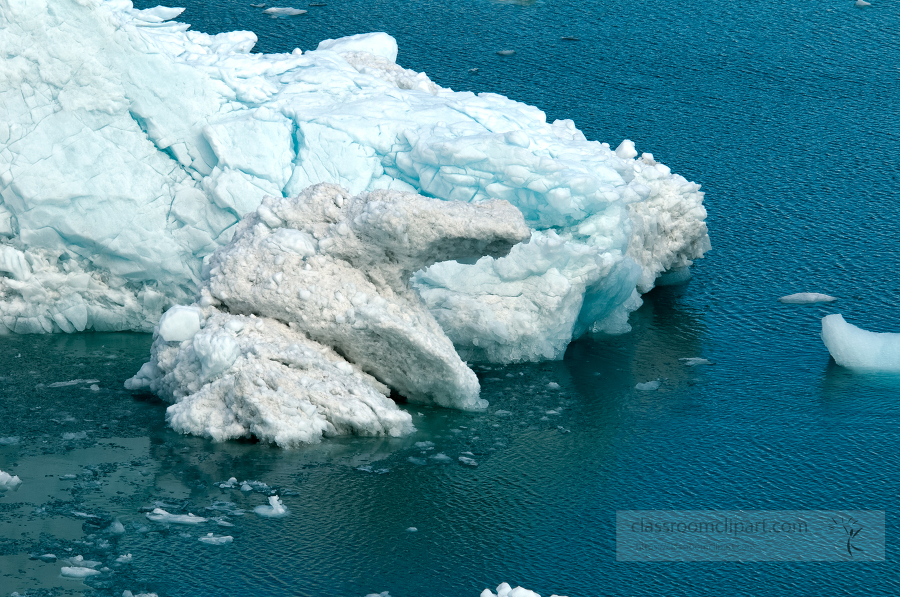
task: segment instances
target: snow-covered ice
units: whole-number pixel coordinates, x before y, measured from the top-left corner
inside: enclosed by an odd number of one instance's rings
[[[0,493],[3,493],[9,490],[17,490],[22,481],[18,476],[12,476],[9,474],[0,470]]]
[[[416,274],[415,287],[464,358],[506,362],[561,357],[569,340],[585,332],[621,333],[629,329],[627,317],[662,273],[684,269],[709,248],[700,188],[638,151],[627,139],[616,148],[586,138],[569,119],[549,123],[542,111],[495,94],[458,92],[436,86],[426,75],[397,66],[396,42],[383,32],[326,41],[313,50],[267,55],[251,53],[257,37],[248,31],[206,35],[172,21],[182,9],[159,7],[138,11],[126,0],[16,0],[14,9],[0,11],[0,199],[0,331],[27,333],[152,329],[168,306],[191,303],[204,279],[205,258],[232,239],[239,218],[257,208],[265,195],[291,197],[318,181],[340,184],[354,194],[381,189],[416,191],[438,199],[476,203],[503,198],[520,209],[533,234],[505,257],[485,257],[475,263],[442,262]]]
[[[255,513],[261,516],[271,518],[284,517],[289,515],[289,511],[283,504],[281,500],[278,496],[270,496],[268,499],[269,505],[261,505],[254,508]]]
[[[787,304],[810,304],[826,302],[833,302],[837,300],[837,298],[829,295],[817,293],[798,293],[780,297],[779,302]]]
[[[471,410],[485,409],[477,377],[459,357],[453,345],[407,281],[413,272],[438,260],[503,254],[529,233],[520,212],[503,200],[475,204],[441,201],[399,191],[375,191],[354,196],[333,183],[311,186],[295,198],[267,197],[256,211],[244,217],[231,242],[211,256],[200,301],[191,307],[174,307],[162,317],[152,348],[151,360],[125,385],[130,389],[148,388],[174,404],[166,412],[173,429],[220,440],[251,436],[286,447],[320,441],[321,437],[343,434],[400,436],[413,431],[411,416],[388,398],[391,389],[413,401]],[[173,319],[187,324],[168,326]],[[167,326],[175,336],[162,334]]]
[[[863,370],[896,372],[900,370],[900,333],[878,333],[864,330],[845,321],[841,314],[833,314],[822,318],[822,340],[837,364],[849,368]]]

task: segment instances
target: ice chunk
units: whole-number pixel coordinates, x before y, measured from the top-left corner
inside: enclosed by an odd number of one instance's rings
[[[713,364],[712,362],[704,358],[694,357],[687,357],[678,359],[686,366],[690,366],[707,365]]]
[[[306,10],[289,7],[273,7],[264,10],[263,13],[272,15],[277,16],[292,16],[306,14],[307,12]]]
[[[318,44],[317,50],[326,50],[341,53],[354,53],[363,52],[383,58],[391,62],[395,62],[398,54],[398,48],[395,38],[383,32],[359,34],[335,39],[326,39]]]
[[[222,545],[233,542],[233,536],[217,536],[212,533],[209,533],[205,536],[201,537],[197,540],[206,544],[215,545]]]
[[[84,579],[82,578],[89,578],[87,577],[103,574],[99,571],[86,567],[71,566],[73,567],[61,567],[61,574],[63,577]]]
[[[77,440],[81,440],[85,439],[89,436],[86,431],[81,431],[77,432],[69,432],[62,434],[62,439],[68,441]]]
[[[650,382],[640,383],[636,384],[635,389],[641,391],[653,391],[658,390],[661,384],[660,380],[648,381]]]
[[[871,6],[871,3],[870,3],[865,0],[856,0],[855,5],[857,7],[866,7]]]
[[[17,490],[19,486],[22,482],[18,476],[12,476],[5,472],[0,471],[0,493],[3,493],[9,490]]]
[[[175,306],[168,310],[161,318],[158,329],[158,336],[167,342],[180,342],[192,338],[200,331],[203,314],[201,310],[193,307]]]
[[[123,564],[128,563],[132,563],[133,559],[133,558],[132,554],[128,553],[130,554],[124,554],[116,558],[116,563]]]
[[[452,462],[452,458],[443,453],[438,453],[429,457],[437,462],[443,463],[447,463]]]
[[[550,382],[546,385],[548,389],[554,389],[552,390],[560,389],[560,385],[558,383],[554,382]]]
[[[877,371],[900,371],[900,333],[879,333],[863,330],[845,321],[841,314],[832,314],[823,318],[821,335],[824,343],[837,364],[853,369]]]
[[[174,429],[222,440],[251,435],[287,447],[319,441],[323,435],[347,434],[401,436],[413,430],[411,417],[386,397],[390,387],[411,400],[470,410],[484,409],[477,377],[458,356],[452,344],[407,282],[411,273],[437,260],[503,253],[528,234],[520,213],[505,202],[491,201],[481,204],[444,202],[395,191],[378,191],[354,197],[336,185],[321,184],[311,187],[295,198],[267,197],[257,211],[245,217],[230,244],[217,251],[209,262],[209,282],[202,292],[215,307],[173,308],[164,316],[149,361],[127,387],[147,387],[173,403],[166,415]],[[202,331],[191,329],[192,342],[167,343],[162,328],[177,309],[205,322]]]
[[[0,445],[15,445],[20,443],[21,438],[18,436],[9,436],[7,437],[0,437]]]
[[[520,586],[513,588],[507,583],[503,582],[497,587],[495,593],[488,589],[484,589],[479,597],[540,597],[540,595],[532,591],[526,589]],[[551,597],[564,597],[553,594]]]
[[[810,304],[824,302],[832,302],[837,300],[837,298],[832,296],[816,293],[797,293],[778,298],[779,302],[789,304]]]
[[[254,512],[261,516],[271,518],[289,516],[289,511],[283,504],[278,496],[270,496],[268,499],[269,505],[261,505],[254,508]]]
[[[180,515],[172,514],[160,508],[155,508],[153,511],[146,514],[147,518],[155,522],[182,524],[200,524],[208,521],[208,518],[199,517],[189,513],[186,515]]]
[[[96,383],[100,380],[94,379],[76,379],[72,380],[63,382],[55,382],[47,385],[47,387],[52,388],[65,387],[77,385],[82,384],[89,384]]]
[[[479,465],[473,458],[465,456],[459,456],[458,459],[460,463],[466,466],[475,467]]]
[[[412,463],[418,465],[422,466],[427,464],[427,461],[425,459],[416,457],[408,457],[407,460]]]
[[[408,532],[417,532],[418,529],[415,527],[409,527],[405,530]]]

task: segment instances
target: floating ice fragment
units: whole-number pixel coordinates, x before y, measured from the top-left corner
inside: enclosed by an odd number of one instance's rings
[[[37,555],[32,555],[29,559],[35,560],[39,560],[47,563],[51,563],[55,562],[58,558],[55,554],[51,554],[47,554]]]
[[[269,505],[261,505],[254,508],[254,512],[261,516],[271,518],[288,516],[289,510],[284,505],[278,496],[272,496],[268,498]]]
[[[128,553],[130,554],[124,554],[116,558],[115,562],[121,564],[132,563],[133,559],[133,558],[132,554]]]
[[[241,486],[241,491],[245,492],[249,492],[254,490],[253,489],[248,483],[244,482]]]
[[[76,440],[81,440],[86,439],[88,435],[86,431],[82,431],[78,432],[69,432],[62,434],[62,439],[67,441]]]
[[[91,568],[74,566],[72,567],[61,567],[61,576],[69,578],[79,578],[81,579],[101,574],[101,572]]]
[[[85,560],[81,554],[70,559],[70,563],[74,566],[81,567],[95,568],[102,562],[96,561]]]
[[[374,593],[368,594],[364,597],[391,597],[390,593],[388,591],[384,591],[380,593]]]
[[[521,587],[512,588],[509,584],[504,582],[499,585],[496,590],[496,594],[488,589],[484,589],[479,597],[540,597],[540,595],[534,592]],[[550,597],[565,597],[561,596],[553,595]]]
[[[419,465],[426,465],[427,463],[428,462],[424,459],[415,457],[408,457],[408,461],[414,464]]]
[[[544,413],[547,415],[560,415],[559,410],[554,410],[556,409],[552,410],[548,410]]]
[[[417,442],[413,445],[417,448],[422,449],[427,449],[432,448],[436,445],[433,442],[429,441],[419,441],[421,442]]]
[[[635,389],[641,391],[651,391],[658,390],[661,384],[660,380],[648,381],[650,382],[640,383],[636,384]]]
[[[829,295],[817,293],[798,293],[780,297],[779,302],[787,304],[811,304],[825,302],[832,302],[837,300],[837,298]]]
[[[438,453],[429,457],[437,462],[446,463],[452,462],[452,458],[443,453]]]
[[[18,476],[12,476],[5,472],[0,471],[0,493],[3,493],[11,489],[16,491],[22,482]]]
[[[99,516],[86,513],[78,511],[74,511],[73,510],[72,515],[78,518],[92,519],[96,519],[100,517]]]
[[[550,382],[547,384],[547,388],[550,389],[560,389],[560,385],[558,383],[554,382]]]
[[[415,527],[409,527],[405,530],[408,532],[417,532],[418,529]]]
[[[512,56],[516,54],[515,50],[507,49],[505,50],[501,50],[497,52],[498,55],[503,56]]]
[[[14,445],[19,443],[21,438],[18,436],[10,436],[8,437],[0,437],[0,445]]]
[[[878,333],[865,330],[846,322],[841,314],[833,314],[822,318],[822,340],[837,364],[853,369],[877,371],[900,371],[900,333]]]
[[[264,3],[260,4],[250,4],[251,7],[256,8],[265,8],[266,4]]]
[[[126,532],[124,525],[117,519],[116,519],[107,527],[106,531],[111,534],[116,535],[120,535]]]
[[[504,417],[510,416],[512,415],[511,411],[503,410],[498,410],[493,413],[495,416]]]
[[[222,545],[227,543],[231,543],[233,540],[233,536],[217,536],[212,533],[208,533],[207,535],[198,539],[201,542],[212,545]]]
[[[458,460],[462,464],[466,466],[475,467],[479,465],[473,458],[465,456],[459,456]]]
[[[704,358],[694,357],[686,357],[678,359],[686,366],[710,365],[714,363]]]
[[[155,522],[182,524],[198,524],[207,522],[208,518],[199,517],[189,513],[186,515],[178,515],[172,514],[160,508],[156,508],[151,512],[146,514],[147,518]]]
[[[292,16],[306,14],[307,12],[306,10],[289,7],[274,7],[263,10],[263,13],[278,16]]]
[[[99,386],[95,384],[93,384],[88,388],[92,391],[99,391]]]
[[[72,386],[84,383],[85,384],[90,384],[100,382],[96,379],[76,379],[68,381],[60,382],[56,382],[46,385],[50,388],[55,388]]]
[[[865,0],[856,0],[855,5],[857,7],[866,7],[871,6],[871,3],[870,3]]]

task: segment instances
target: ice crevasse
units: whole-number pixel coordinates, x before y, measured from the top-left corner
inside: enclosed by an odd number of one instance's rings
[[[167,307],[193,302],[206,277],[213,252],[233,239],[239,218],[258,209],[264,196],[294,197],[314,183],[336,183],[353,195],[380,190],[407,191],[446,201],[476,204],[503,199],[519,209],[531,232],[506,255],[437,262],[410,273],[413,288],[464,359],[503,362],[560,358],[572,337],[588,331],[627,332],[627,316],[662,273],[681,272],[709,248],[700,188],[624,141],[616,147],[586,139],[570,120],[548,123],[542,111],[498,95],[457,92],[437,86],[424,75],[397,66],[397,43],[384,32],[323,41],[316,50],[267,55],[250,53],[257,37],[248,31],[206,35],[174,21],[182,9],[162,7],[136,11],[128,0],[0,0],[0,300],[0,331],[27,333],[93,330],[152,330]]]

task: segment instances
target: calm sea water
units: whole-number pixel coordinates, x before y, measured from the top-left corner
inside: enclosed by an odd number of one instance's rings
[[[403,440],[342,439],[293,453],[249,443],[214,444],[165,429],[163,403],[124,392],[121,384],[146,360],[151,339],[147,335],[115,334],[0,338],[0,467],[25,479],[19,491],[0,498],[0,594],[30,589],[56,595],[151,590],[163,596],[232,595],[360,595],[388,590],[393,597],[474,595],[505,580],[550,595],[888,595],[900,593],[895,529],[898,511],[900,378],[851,373],[833,364],[819,338],[819,318],[834,311],[867,330],[900,332],[897,234],[900,149],[900,20],[896,1],[880,0],[861,10],[851,0],[738,3],[609,0],[605,2],[378,1],[332,0],[303,16],[271,20],[247,2],[190,1],[182,19],[201,31],[254,30],[262,52],[313,49],[321,39],[377,30],[390,32],[400,44],[399,62],[452,89],[499,92],[546,110],[549,119],[570,118],[591,138],[616,144],[625,137],[705,189],[713,251],[694,266],[690,284],[653,291],[632,318],[634,332],[612,340],[577,340],[561,362],[477,369],[491,410],[483,415],[412,407],[419,433]],[[626,509],[874,509],[887,511],[886,563],[616,563],[614,512]],[[229,516],[234,526],[162,527],[140,511],[162,501],[172,513],[221,514],[205,508],[220,500],[248,509],[265,502],[266,493],[222,490],[212,484],[231,478],[261,481],[280,491],[291,517]],[[61,564],[29,560],[31,552],[102,560],[112,570],[84,584],[58,577]],[[808,290],[840,297],[831,306],[781,306],[778,296]],[[439,464],[427,457],[439,451],[453,457],[472,451],[479,467]],[[210,532],[235,536],[230,546],[204,546],[197,538]],[[716,364],[691,368],[679,364],[680,357],[705,357]],[[101,531],[114,516],[127,530],[120,538]],[[638,392],[634,384],[661,378],[658,392]],[[133,562],[114,565],[115,558],[129,552]],[[415,447],[421,440],[435,443],[433,451]],[[52,388],[50,383],[97,379]]]

